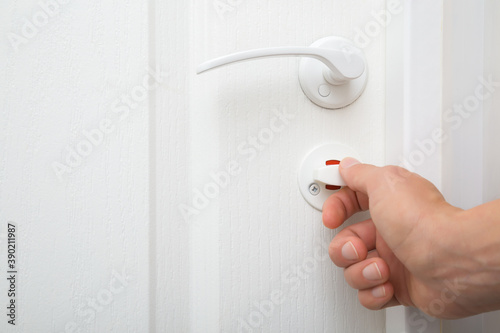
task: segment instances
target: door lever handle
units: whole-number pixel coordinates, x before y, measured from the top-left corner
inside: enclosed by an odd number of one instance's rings
[[[217,58],[200,64],[197,69],[198,74],[218,67],[245,60],[250,60],[267,57],[284,56],[301,56],[314,58],[322,62],[327,66],[331,73],[327,73],[326,79],[332,79],[334,84],[341,84],[361,76],[365,69],[365,64],[362,56],[358,53],[343,51],[333,49],[314,47],[275,47],[271,48],[265,48],[235,53]]]
[[[326,37],[315,42],[309,47],[275,47],[258,49],[235,53],[217,58],[200,64],[197,68],[197,74],[222,66],[237,62],[267,57],[286,56],[294,56],[305,57],[301,61],[299,69],[299,78],[302,89],[311,101],[324,108],[335,109],[344,107],[355,101],[361,94],[366,86],[367,76],[366,60],[361,50],[354,46],[351,41],[341,37]]]

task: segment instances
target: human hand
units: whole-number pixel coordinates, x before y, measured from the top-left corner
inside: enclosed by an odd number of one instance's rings
[[[416,174],[395,166],[379,167],[361,163],[351,158],[346,158],[340,164],[341,175],[348,185],[329,197],[323,207],[323,224],[329,228],[338,228],[344,221],[357,212],[370,210],[371,218],[345,228],[336,235],[330,245],[329,252],[331,259],[337,266],[345,268],[344,276],[350,286],[359,290],[358,297],[361,304],[370,309],[379,309],[395,305],[415,306],[434,317],[447,318],[459,318],[500,308],[500,246],[500,200],[468,211],[464,211],[449,204],[433,184]]]

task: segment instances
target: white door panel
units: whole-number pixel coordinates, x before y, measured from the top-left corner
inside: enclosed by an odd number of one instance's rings
[[[194,5],[173,21],[166,19],[175,8],[175,4],[158,4],[157,37],[164,31],[181,37],[187,27],[185,20],[189,20],[190,45],[178,36],[176,42],[158,43],[158,62],[161,67],[169,65],[172,48],[184,55],[183,65],[168,72],[179,88],[177,93],[161,91],[157,96],[158,105],[184,105],[168,109],[157,106],[158,119],[184,120],[180,141],[187,140],[189,149],[188,172],[181,172],[186,178],[179,179],[182,189],[180,196],[173,191],[165,200],[158,201],[158,214],[173,207],[161,206],[160,202],[169,202],[182,207],[170,222],[157,216],[158,225],[173,223],[172,230],[180,235],[177,239],[164,235],[185,251],[186,233],[189,233],[189,264],[179,261],[176,251],[166,254],[181,270],[178,276],[189,277],[189,283],[181,282],[191,297],[182,302],[181,309],[189,312],[189,326],[192,331],[283,331],[384,332],[384,312],[372,312],[362,308],[357,302],[356,293],[345,284],[341,270],[334,268],[327,257],[327,247],[334,234],[322,226],[320,213],[312,209],[302,198],[297,188],[296,174],[301,161],[310,150],[326,142],[342,142],[355,148],[366,161],[381,165],[384,160],[384,102],[385,46],[383,36],[376,36],[364,50],[367,57],[370,77],[366,90],[358,101],[345,109],[334,111],[321,109],[310,102],[301,91],[298,81],[298,58],[265,59],[237,64],[198,76],[193,73],[198,64],[215,57],[238,51],[261,47],[295,45],[307,46],[321,37],[336,35],[354,39],[356,27],[363,28],[370,18],[371,11],[384,9],[384,1],[324,2],[314,4],[259,1],[241,3],[220,17],[211,2]],[[158,173],[171,169],[179,174],[171,159],[172,152],[158,151]],[[224,173],[233,166],[235,175],[229,177],[229,183],[214,187],[213,175]],[[156,127],[159,143],[172,131],[172,123],[167,121]],[[200,191],[213,195],[206,207],[201,208]],[[167,310],[170,314],[179,304],[171,304]],[[277,114],[285,115],[286,120],[276,120]],[[157,181],[157,188],[164,186]],[[274,124],[280,128],[272,130]]]
[[[0,197],[1,272],[7,273],[5,240],[9,220],[16,224],[17,260],[16,328],[1,320],[0,331],[41,332],[232,332],[236,331],[299,332],[385,332],[385,313],[365,310],[358,303],[355,291],[346,285],[341,269],[335,268],[327,256],[327,245],[336,233],[323,228],[320,215],[303,200],[297,188],[296,174],[303,157],[316,146],[333,141],[350,145],[368,162],[381,165],[385,159],[385,40],[383,28],[362,40],[358,36],[374,20],[372,13],[386,8],[383,0],[295,2],[277,1],[224,1],[188,2],[182,1],[60,3],[50,16],[35,0],[3,5],[0,11],[3,40],[0,49],[1,72]],[[360,42],[368,62],[369,82],[361,98],[349,107],[335,111],[318,108],[302,93],[298,80],[298,58],[275,58],[242,63],[197,76],[194,70],[199,63],[231,52],[269,46],[307,46],[324,36],[341,36]],[[213,190],[214,174],[222,184],[205,207],[183,213],[199,196],[197,191]],[[40,25],[35,33],[14,48],[8,36],[12,32],[22,36],[26,20]],[[8,303],[6,278],[1,280],[0,304]],[[233,173],[226,185],[220,176],[229,167]],[[46,12],[47,22],[35,22]]]
[[[1,4],[2,28],[0,101],[1,105],[0,164],[1,267],[0,300],[3,310],[0,331],[38,332],[93,331],[105,332],[146,331],[148,326],[148,266],[148,102],[142,99],[126,118],[113,108],[114,101],[132,93],[146,75],[148,63],[147,6],[141,3],[115,4],[96,1],[61,4],[48,15],[37,1],[22,1],[21,3]],[[6,233],[9,220],[16,224],[16,326],[8,325],[5,308],[8,303],[6,273]],[[7,39],[8,33],[14,33],[25,39],[16,47]],[[22,33],[30,23],[38,31],[32,35]],[[88,139],[84,131],[92,134],[94,139]]]

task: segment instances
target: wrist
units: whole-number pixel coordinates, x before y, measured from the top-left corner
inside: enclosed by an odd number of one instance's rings
[[[446,236],[448,245],[453,250],[449,253],[454,257],[451,262],[454,267],[449,271],[447,279],[459,281],[463,288],[462,297],[457,298],[457,302],[463,305],[475,303],[482,312],[500,309],[500,216],[491,211],[491,205],[486,204],[467,210],[460,210],[454,215],[454,219],[450,221],[450,235]]]

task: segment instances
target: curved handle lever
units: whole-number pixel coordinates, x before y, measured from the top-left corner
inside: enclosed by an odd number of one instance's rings
[[[312,102],[324,108],[333,109],[342,108],[354,102],[363,92],[367,82],[368,72],[365,58],[361,50],[349,40],[343,37],[329,36],[316,41],[308,47],[277,47],[257,49],[231,54],[202,63],[197,68],[197,74],[225,65],[241,61],[276,56],[298,56],[302,57],[299,68],[299,80],[303,92]]]
[[[300,56],[314,58],[324,63],[331,71],[331,76],[332,84],[340,84],[346,81],[357,78],[362,75],[365,69],[365,64],[360,50],[352,46],[347,47],[347,44],[342,50],[314,47],[277,47],[257,49],[235,53],[217,58],[200,64],[197,69],[197,74],[225,65],[246,60],[251,60],[265,57],[282,56]],[[329,79],[326,74],[325,79]]]

